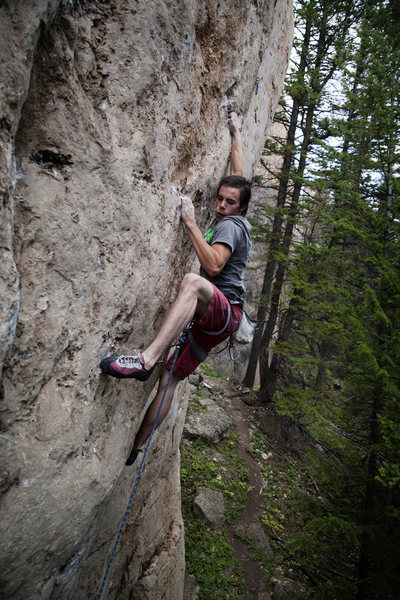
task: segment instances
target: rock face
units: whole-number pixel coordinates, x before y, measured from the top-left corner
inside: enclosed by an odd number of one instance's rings
[[[146,384],[108,379],[99,374],[98,361],[113,350],[123,354],[150,342],[194,257],[179,217],[177,191],[182,188],[193,196],[200,227],[205,225],[212,209],[214,186],[228,168],[230,137],[225,123],[228,109],[233,108],[241,115],[247,175],[252,175],[281,91],[292,34],[292,12],[290,0],[260,0],[244,3],[237,0],[109,1],[37,0],[33,2],[9,1],[0,6],[1,71],[0,76],[1,306],[0,351],[2,431],[1,440],[1,588],[5,599],[84,599],[96,597],[138,468],[123,466],[156,381],[156,372]],[[179,482],[179,444],[187,405],[178,392],[173,409],[154,438],[104,592],[104,597],[135,600],[180,599],[183,592],[184,555]],[[257,115],[255,111],[255,78],[260,77]]]

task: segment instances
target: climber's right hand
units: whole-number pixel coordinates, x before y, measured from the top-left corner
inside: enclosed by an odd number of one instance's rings
[[[239,133],[239,121],[237,113],[233,111],[228,114],[228,125],[231,135],[234,135]]]

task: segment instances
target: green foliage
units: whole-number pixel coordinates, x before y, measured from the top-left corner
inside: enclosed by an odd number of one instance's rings
[[[252,178],[252,182],[259,185],[263,183],[263,177],[260,175],[254,175]]]
[[[199,588],[198,600],[223,600],[227,599],[240,600],[245,590],[240,565],[223,532],[213,530],[205,525],[204,520],[193,514],[190,518],[185,517],[185,543],[186,565],[188,572],[195,575]]]
[[[248,481],[248,473],[243,467],[240,455],[237,451],[237,438],[232,432],[229,437],[213,448],[201,441],[183,442],[181,449],[181,466],[182,508],[185,527],[185,541],[186,563],[189,572],[195,575],[196,580],[200,587],[199,598],[203,600],[226,599],[238,600],[243,597],[245,587],[240,565],[227,540],[225,530],[216,530],[206,525],[203,519],[193,513],[192,506],[198,487],[203,486],[220,491],[224,494],[226,520],[231,521],[242,510],[249,491]]]
[[[201,367],[206,375],[209,376],[219,378],[225,380],[227,379],[227,377],[217,372],[212,366],[207,363],[201,363]]]
[[[207,409],[206,408],[200,401],[206,397],[203,393],[199,392],[198,392],[194,398],[190,401],[191,410],[192,410],[198,413],[203,412]]]
[[[350,580],[359,542],[360,529],[355,521],[348,517],[348,485],[352,483],[346,478],[343,465],[332,465],[332,460],[324,455],[316,448],[305,453],[303,448],[299,453],[300,458],[296,460],[287,452],[281,457],[264,444],[260,436],[255,433],[252,438],[252,453],[262,466],[263,476],[266,484],[264,490],[266,505],[262,523],[269,538],[276,539],[279,547],[276,551],[284,556],[284,565],[300,582],[307,572],[312,580],[307,583],[310,597],[323,599],[354,598],[354,583]],[[333,512],[340,504],[340,510]]]
[[[315,503],[313,516],[302,505],[303,527],[294,533],[287,547],[311,575],[313,598],[353,598],[355,593],[367,600],[378,597],[394,598],[398,582],[393,551],[400,537],[400,369],[400,177],[400,62],[399,45],[400,17],[396,4],[380,0],[376,2],[318,2],[303,0],[296,3],[298,35],[295,41],[294,66],[286,80],[288,137],[285,142],[266,142],[265,153],[283,156],[285,169],[276,174],[279,183],[276,207],[265,212],[267,226],[258,226],[257,235],[269,246],[267,268],[275,275],[274,285],[259,303],[268,319],[263,340],[270,350],[265,361],[266,348],[261,347],[261,393],[274,394],[277,411],[298,421],[324,448],[330,460],[313,457],[316,483],[324,487],[331,499],[329,507]],[[265,526],[279,537],[288,515],[276,504],[271,490],[268,499],[272,507],[264,519]],[[277,284],[279,276],[285,284],[284,294]],[[335,72],[334,85],[324,87]],[[273,331],[278,339],[272,349],[271,340]],[[297,227],[298,235],[294,241],[292,227]],[[271,387],[271,378],[277,377],[275,388]]]

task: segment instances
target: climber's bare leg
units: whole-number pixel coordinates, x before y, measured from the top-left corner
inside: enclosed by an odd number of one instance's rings
[[[156,394],[146,413],[135,439],[134,444],[134,449],[140,449],[144,444],[150,435],[159,407],[165,387],[167,383],[170,372],[165,368],[159,380],[159,386]],[[159,426],[169,411],[173,398],[176,387],[180,380],[178,376],[173,373],[167,390],[157,424]]]
[[[175,301],[165,319],[161,328],[156,337],[149,347],[142,352],[144,359],[146,369],[151,369],[160,357],[170,345],[178,336],[186,325],[190,322],[194,315],[202,316],[206,311],[213,295],[213,288],[211,283],[204,278],[196,274],[190,273],[184,277],[179,293]]]
[[[183,279],[179,293],[154,341],[143,353],[146,368],[151,368],[158,359],[191,320],[195,314],[200,317],[205,313],[213,295],[213,287],[207,280],[195,274],[189,274]],[[165,368],[160,378],[157,392],[145,415],[134,442],[134,449],[140,449],[149,437],[160,405],[170,372]],[[181,379],[173,373],[166,392],[162,408],[159,415],[157,426],[163,421],[169,410],[173,399],[176,387]]]

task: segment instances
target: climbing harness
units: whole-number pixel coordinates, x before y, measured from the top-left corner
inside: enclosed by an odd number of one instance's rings
[[[137,488],[142,472],[147,453],[151,443],[159,418],[164,402],[165,398],[172,376],[178,356],[188,333],[188,327],[185,327],[182,333],[170,347],[175,347],[176,349],[166,385],[164,389],[160,404],[156,415],[150,435],[147,442],[139,468],[120,526],[105,572],[104,576],[97,595],[96,600],[101,600],[104,590],[110,571],[112,563],[115,557],[131,506],[133,498]]]
[[[221,350],[213,352],[213,354],[218,354],[223,351],[229,346],[229,354],[232,361],[238,360],[240,356],[240,350],[236,348],[235,344],[244,345],[251,343],[253,339],[254,335],[258,328],[258,321],[251,318],[243,307],[242,312],[242,316],[238,328],[230,334],[228,342]],[[188,337],[194,353],[200,362],[204,362],[209,353],[195,339],[190,330],[189,331]],[[223,328],[217,332],[205,329],[199,325],[197,326],[207,335],[215,336],[223,333],[228,327],[232,311],[230,301],[228,304],[227,318]],[[235,316],[233,321],[237,322]]]
[[[191,346],[194,353],[197,358],[200,362],[204,362],[207,357],[209,352],[202,347],[195,339],[190,330],[189,329],[188,335]],[[214,336],[222,334],[228,327],[231,315],[231,307],[229,302],[228,304],[227,319],[222,329],[218,331],[213,331],[207,330],[203,328],[199,325],[198,326],[202,331],[208,335]]]
[[[259,96],[259,88],[260,78],[258,77],[256,78],[255,87],[255,123],[259,122],[258,121],[258,116]]]
[[[197,358],[200,362],[204,362],[208,356],[209,352],[200,345],[189,330],[188,337],[194,353]],[[232,361],[238,360],[240,356],[240,351],[235,346],[235,332],[231,333],[227,343],[221,350],[215,351],[211,354],[218,354],[224,351],[229,345],[229,354]],[[232,313],[231,305],[229,301],[228,304],[227,317],[223,328],[217,331],[206,330],[198,324],[201,331],[207,335],[215,336],[225,332],[228,327]],[[237,322],[234,315],[234,321]]]

